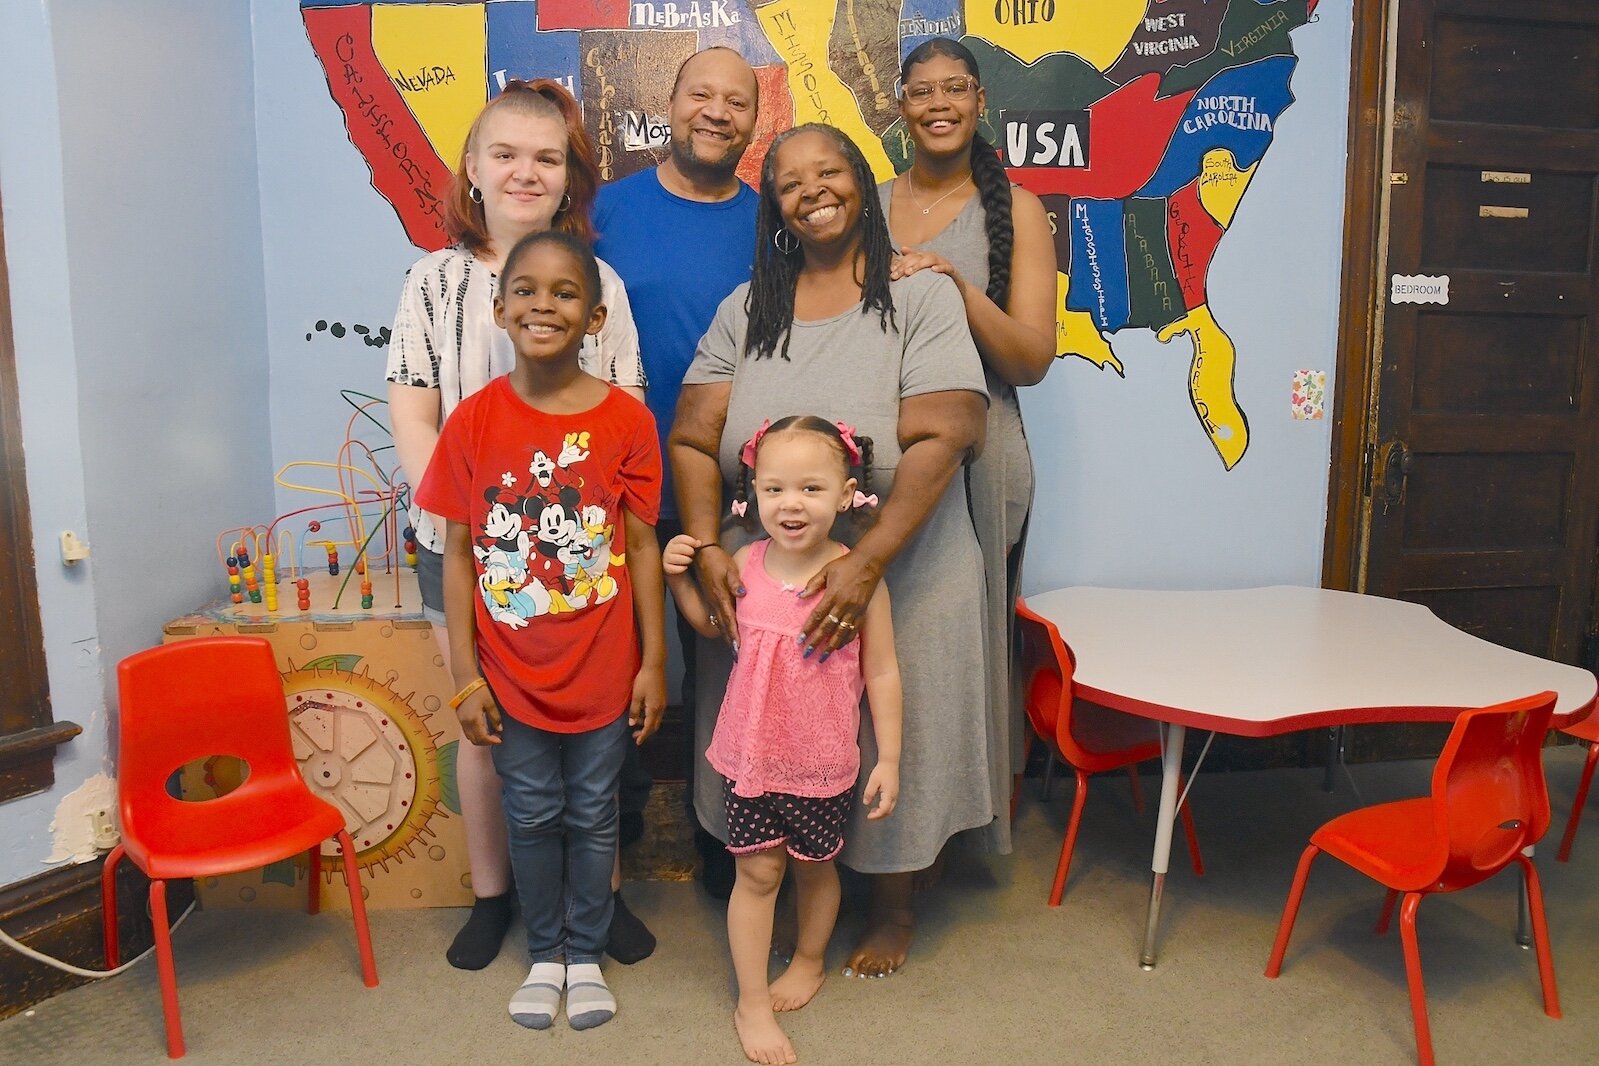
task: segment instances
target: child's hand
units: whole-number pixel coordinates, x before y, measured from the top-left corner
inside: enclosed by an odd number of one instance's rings
[[[666,681],[664,667],[644,667],[637,674],[634,681],[628,716],[630,726],[635,728],[634,736],[636,744],[640,745],[659,728],[666,703]]]
[[[863,803],[870,806],[876,797],[877,805],[867,815],[868,820],[876,820],[884,818],[891,814],[896,807],[899,793],[899,768],[897,763],[891,764],[879,762],[870,774],[863,796]]]
[[[662,554],[662,564],[665,574],[675,576],[686,572],[693,564],[695,552],[702,546],[700,541],[686,534],[679,534],[671,539],[664,548]]]
[[[475,746],[500,745],[502,728],[501,713],[487,686],[483,686],[466,698],[456,710],[457,716],[463,737]]]

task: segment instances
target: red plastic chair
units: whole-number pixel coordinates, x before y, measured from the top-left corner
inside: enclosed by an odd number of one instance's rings
[[[1313,860],[1322,850],[1384,885],[1388,891],[1375,932],[1386,933],[1396,898],[1402,892],[1401,935],[1419,1059],[1422,1066],[1432,1066],[1433,1058],[1415,925],[1416,913],[1423,895],[1470,888],[1515,862],[1521,866],[1525,879],[1546,1015],[1561,1017],[1540,884],[1534,865],[1521,851],[1541,839],[1549,825],[1549,806],[1540,750],[1558,695],[1546,693],[1466,712],[1457,719],[1433,772],[1431,796],[1366,807],[1335,818],[1314,833],[1300,860],[1265,974],[1270,979],[1278,976]]]
[[[1033,612],[1019,596],[1016,607],[1021,644],[1026,711],[1033,729],[1076,774],[1076,792],[1049,900],[1050,907],[1061,904],[1088,791],[1089,775],[1128,767],[1130,775],[1137,763],[1160,756],[1160,741],[1151,722],[1072,697],[1073,659],[1054,623]],[[1204,868],[1191,815],[1185,801],[1180,812],[1195,874],[1203,876]],[[1135,800],[1140,799],[1134,775]]]
[[[1573,804],[1557,855],[1557,860],[1563,863],[1569,860],[1574,840],[1596,767],[1599,763],[1599,713],[1595,713],[1573,725],[1565,727],[1560,731],[1584,741],[1588,744],[1588,752]]]
[[[149,892],[169,1057],[185,1055],[164,886],[167,879],[204,877],[252,869],[302,853],[308,854],[309,913],[319,911],[320,843],[333,836],[339,839],[366,987],[378,984],[353,843],[338,809],[313,795],[302,779],[292,751],[284,693],[270,644],[255,637],[216,637],[184,641],[134,654],[119,664],[119,800],[122,840],[108,855],[102,873],[103,926],[108,967],[119,965],[115,871],[125,853],[151,880]],[[222,797],[193,803],[172,797],[166,787],[175,770],[193,760],[221,754],[237,756],[247,764],[248,776],[238,788]]]

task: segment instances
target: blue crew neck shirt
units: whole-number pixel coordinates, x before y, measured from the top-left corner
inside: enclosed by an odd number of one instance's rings
[[[758,194],[742,182],[736,195],[725,201],[707,203],[679,197],[662,186],[654,167],[610,183],[599,190],[593,213],[597,255],[615,269],[624,282],[639,336],[640,352],[648,383],[645,401],[654,415],[666,463],[661,516],[676,518],[677,510],[665,447],[682,381],[699,343],[724,298],[751,277]]]

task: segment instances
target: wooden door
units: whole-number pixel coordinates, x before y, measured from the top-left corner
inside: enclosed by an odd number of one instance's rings
[[[1599,168],[1599,5],[1589,0],[1399,0],[1390,173],[1390,208],[1375,440],[1367,460],[1369,501],[1364,590],[1425,604],[1446,621],[1496,643],[1565,662],[1577,662],[1593,619],[1599,524]]]

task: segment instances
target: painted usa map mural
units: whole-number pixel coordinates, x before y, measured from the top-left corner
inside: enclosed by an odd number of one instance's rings
[[[1015,181],[1039,195],[1049,211],[1059,257],[1058,351],[1122,373],[1113,338],[1122,329],[1151,329],[1163,343],[1185,338],[1192,350],[1188,385],[1195,417],[1222,464],[1232,470],[1248,449],[1248,421],[1234,394],[1235,346],[1208,306],[1206,283],[1210,265],[1289,104],[1296,60],[1290,33],[1311,21],[1317,0],[514,0],[371,3],[302,0],[304,25],[352,141],[412,242],[425,251],[443,247],[442,202],[468,126],[480,107],[510,78],[555,77],[577,95],[606,180],[651,166],[661,158],[670,135],[665,118],[673,75],[683,59],[712,44],[734,47],[752,63],[762,86],[757,137],[739,172],[754,185],[769,138],[793,124],[824,120],[846,131],[863,149],[881,181],[907,166],[910,147],[897,112],[897,72],[902,55],[933,35],[961,39],[977,56],[988,98],[982,127]]]

